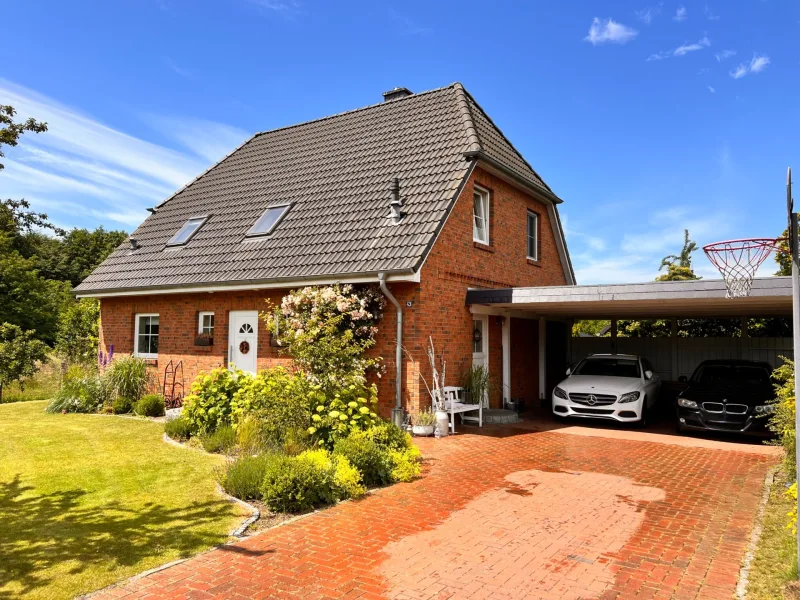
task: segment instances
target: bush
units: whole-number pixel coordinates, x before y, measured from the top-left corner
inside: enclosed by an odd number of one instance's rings
[[[409,482],[421,475],[421,455],[417,447],[413,446],[405,450],[397,450],[391,449],[388,451],[390,461],[392,465],[391,472],[391,480],[394,482]]]
[[[212,432],[208,432],[201,434],[200,439],[202,446],[207,452],[216,453],[228,453],[235,448],[237,439],[236,432],[230,425],[224,425]]]
[[[361,474],[363,482],[366,486],[383,485],[391,482],[392,463],[389,456],[388,450],[383,449],[367,436],[360,432],[354,432],[350,436],[337,440],[334,446],[333,454],[345,457]]]
[[[199,375],[192,384],[191,393],[184,400],[184,406],[183,413],[191,425],[193,434],[215,431],[220,425],[233,425],[231,401],[234,395],[251,377],[240,371],[232,372],[225,368],[218,368],[207,374]]]
[[[268,465],[261,490],[263,499],[270,509],[277,512],[302,512],[347,498],[360,496],[365,492],[357,472],[344,456],[333,457],[324,449],[306,451],[296,457],[280,456]]]
[[[266,453],[258,456],[241,456],[229,463],[219,478],[219,483],[228,494],[244,500],[253,499],[260,499],[262,495],[262,488],[269,465],[273,462],[280,459],[279,455]]]
[[[46,409],[47,412],[54,413],[67,412],[88,413],[95,412],[110,401],[113,395],[113,390],[106,378],[102,377],[92,367],[72,366],[64,376],[61,387],[52,401]]]
[[[189,439],[191,434],[190,431],[190,424],[185,418],[180,417],[166,422],[164,429],[167,436],[174,440],[181,441],[185,441]]]
[[[132,356],[121,356],[115,358],[106,372],[106,376],[109,382],[119,395],[129,398],[135,403],[139,401],[146,392],[149,381],[148,365],[145,359]]]
[[[113,399],[112,404],[112,410],[114,414],[126,414],[130,412],[133,408],[133,402],[131,399],[124,396],[118,396]]]
[[[778,437],[778,442],[785,448],[785,468],[791,480],[794,478],[796,456],[795,451],[796,445],[795,412],[796,408],[794,382],[794,361],[782,357],[784,362],[781,366],[774,370],[772,376],[775,383],[776,392],[775,409],[768,426]]]
[[[367,429],[380,423],[380,419],[373,409],[377,402],[377,389],[375,385],[369,385],[360,377],[353,377],[347,385],[330,389],[323,397],[323,402],[317,405],[312,416],[312,426],[308,429],[308,433],[316,437],[319,445],[328,448],[332,448],[337,439],[344,438],[354,431]]]
[[[354,431],[346,438],[338,440],[334,446],[334,454],[344,456],[361,474],[365,485],[383,485],[396,482],[407,482],[419,476],[421,471],[420,463],[421,455],[417,447],[412,444],[409,435],[390,423],[385,423],[364,431]]]
[[[159,394],[151,394],[142,397],[135,405],[134,411],[138,416],[155,417],[164,416],[165,412],[165,402],[164,397]]]
[[[404,450],[414,447],[410,434],[392,423],[386,421],[371,427],[365,431],[365,435],[374,441],[375,443],[384,448],[396,450]]]
[[[265,443],[281,445],[285,440],[287,432],[305,429],[310,425],[312,401],[315,405],[322,397],[319,391],[313,389],[302,373],[293,374],[281,366],[260,372],[257,376],[245,378],[240,387],[233,395],[231,402],[232,419],[238,430],[247,419],[256,420],[260,423],[261,434]]]

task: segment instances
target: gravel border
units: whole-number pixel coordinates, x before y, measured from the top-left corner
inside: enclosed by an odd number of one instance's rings
[[[745,557],[740,570],[739,576],[739,580],[736,587],[735,595],[738,600],[746,600],[747,596],[747,589],[749,582],[749,576],[757,547],[759,541],[763,531],[764,516],[774,482],[775,476],[780,466],[774,466],[766,474],[762,495],[755,521],[751,534]]]

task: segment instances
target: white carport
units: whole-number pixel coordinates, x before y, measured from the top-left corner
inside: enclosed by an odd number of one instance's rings
[[[675,381],[681,375],[689,374],[700,360],[711,358],[748,358],[766,360],[775,366],[779,363],[778,356],[792,357],[792,338],[752,338],[747,336],[746,319],[757,317],[792,317],[792,283],[789,277],[755,278],[750,297],[727,299],[723,280],[702,280],[603,285],[588,285],[471,290],[467,294],[467,304],[474,315],[496,315],[502,318],[503,390],[512,390],[511,369],[515,336],[512,322],[516,319],[534,319],[538,321],[538,398],[544,399],[554,383],[547,384],[569,363],[590,352],[614,352],[640,354],[649,358],[664,379]],[[743,325],[742,336],[737,338],[680,338],[677,334],[678,318],[740,318]],[[616,322],[620,319],[672,319],[672,336],[659,338],[624,338],[616,336]],[[608,319],[612,322],[611,336],[600,338],[571,338],[571,322],[580,319]],[[568,340],[547,340],[554,330],[549,324],[565,324],[556,334],[566,336]]]

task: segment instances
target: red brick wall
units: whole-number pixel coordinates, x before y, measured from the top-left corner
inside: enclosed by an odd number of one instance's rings
[[[422,376],[430,383],[430,370],[425,353],[428,337],[432,335],[438,354],[447,359],[447,385],[458,385],[462,372],[472,363],[472,317],[464,301],[468,287],[498,287],[565,284],[565,280],[545,206],[494,176],[477,169],[465,186],[422,269],[420,283],[398,283],[388,285],[403,307],[404,319],[403,394],[404,406],[413,411],[431,404]],[[117,353],[131,353],[133,349],[134,317],[135,313],[158,313],[160,317],[159,355],[156,367],[161,377],[168,360],[183,360],[186,390],[199,372],[225,365],[228,342],[228,310],[265,310],[267,298],[277,304],[287,290],[261,291],[179,294],[106,298],[101,301],[101,347],[105,352],[112,343]],[[388,417],[394,404],[396,311],[388,301],[374,352],[384,359],[385,373],[377,379],[381,413]],[[476,181],[491,192],[490,247],[476,247],[472,240],[472,187]],[[490,402],[495,407],[501,404],[502,359],[500,322],[491,316],[488,329],[490,370],[499,385]],[[540,213],[541,259],[535,265],[526,259],[526,209]],[[215,315],[215,344],[210,347],[194,346],[198,311],[213,311]],[[266,331],[261,327],[258,339],[258,369],[287,362],[268,342]],[[512,371],[519,361],[515,334],[512,328]],[[518,369],[518,376],[535,377],[536,368]],[[518,351],[527,359],[525,346]]]
[[[463,371],[472,364],[472,317],[465,301],[466,289],[524,286],[565,285],[566,281],[558,253],[552,228],[545,205],[493,175],[477,168],[465,186],[421,271],[421,297],[417,312],[420,338],[432,334],[437,347],[444,348],[448,363],[448,381],[456,385]],[[490,243],[488,247],[473,242],[473,187],[475,183],[490,191]],[[499,406],[501,402],[502,365],[501,326],[495,317],[489,317],[489,361],[490,373],[497,383],[495,393],[491,399],[492,406]],[[527,259],[527,209],[539,213],[540,243],[539,260],[535,263]],[[511,326],[511,365],[526,360],[526,346],[516,346],[515,319]],[[531,380],[527,385],[537,386],[538,363],[517,376]],[[422,356],[423,348],[414,347],[415,354]],[[430,402],[428,398],[419,398],[423,406]]]

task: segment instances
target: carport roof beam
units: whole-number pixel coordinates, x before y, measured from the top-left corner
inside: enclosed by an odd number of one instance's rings
[[[656,282],[603,285],[522,287],[486,290],[468,290],[466,300],[467,305],[480,305],[524,311],[559,319],[569,318],[582,319],[697,317],[741,317],[790,316],[792,309],[792,283],[790,277],[755,278],[750,297],[726,299],[726,288],[723,280],[707,280]]]

